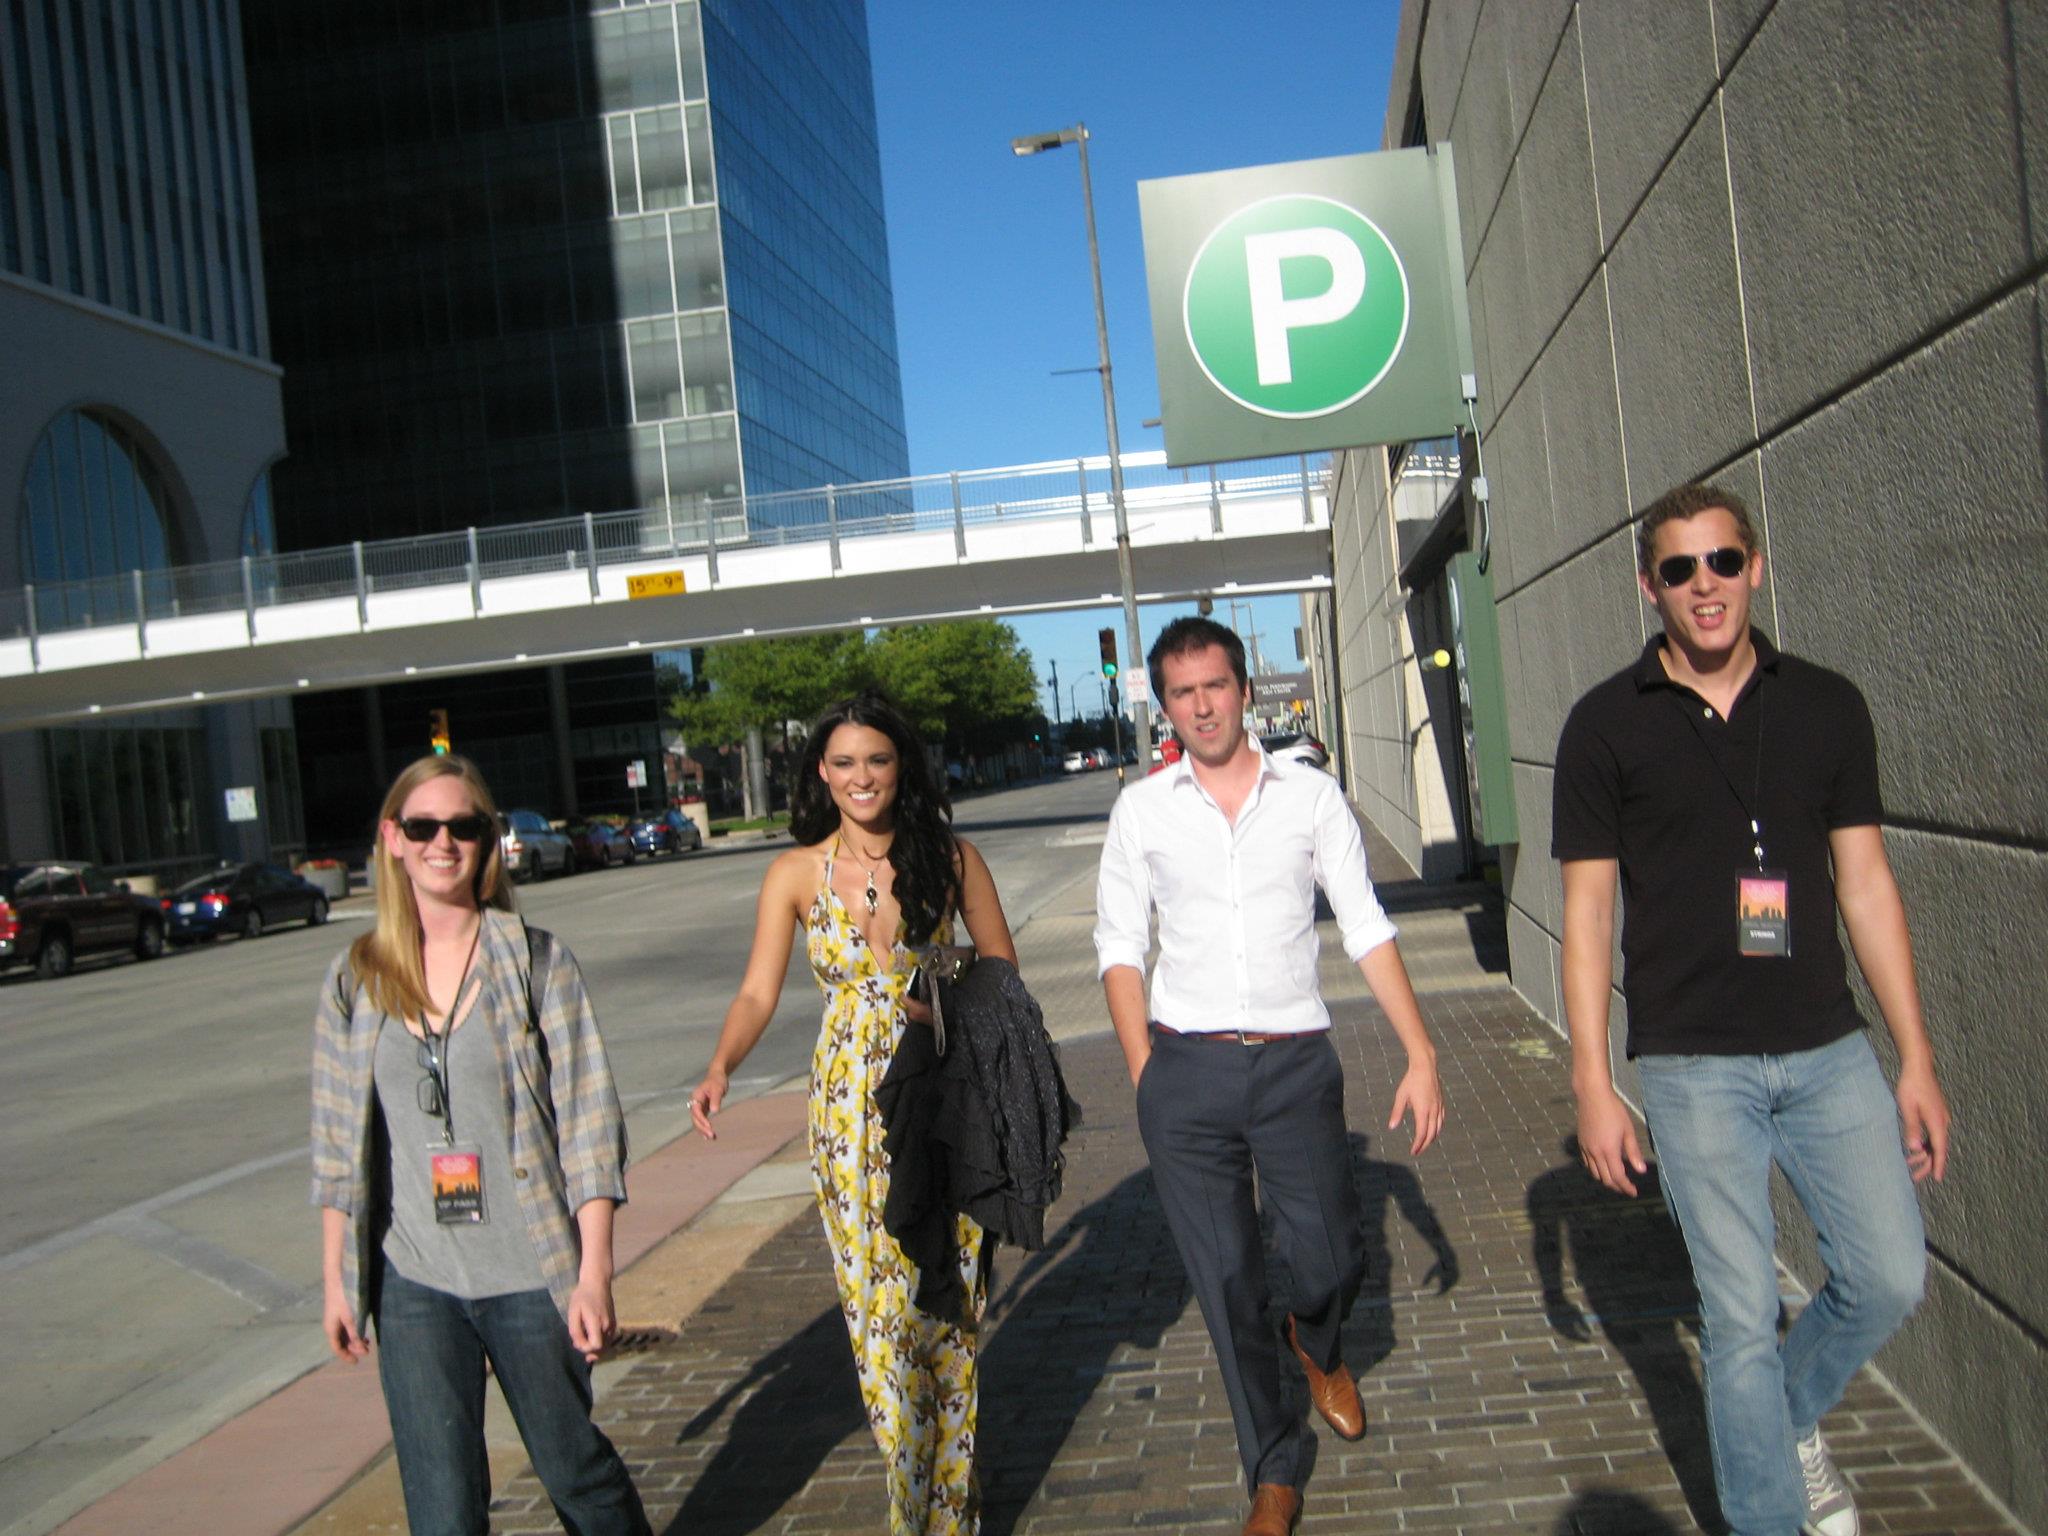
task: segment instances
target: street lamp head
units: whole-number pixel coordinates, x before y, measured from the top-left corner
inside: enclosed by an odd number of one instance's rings
[[[1021,136],[1010,141],[1013,154],[1024,157],[1060,147],[1086,137],[1085,127],[1077,124],[1073,127],[1049,133]]]

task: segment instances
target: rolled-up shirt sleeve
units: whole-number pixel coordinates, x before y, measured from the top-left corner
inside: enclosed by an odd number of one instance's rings
[[[1356,963],[1373,950],[1396,937],[1397,931],[1378,901],[1370,879],[1362,838],[1355,818],[1334,784],[1318,800],[1314,821],[1315,877],[1326,895],[1339,927],[1346,955]]]
[[[1112,810],[1099,868],[1096,906],[1097,920],[1093,933],[1098,959],[1098,975],[1120,964],[1144,971],[1149,946],[1151,897],[1148,870],[1137,833],[1136,818],[1129,795],[1120,797]]]

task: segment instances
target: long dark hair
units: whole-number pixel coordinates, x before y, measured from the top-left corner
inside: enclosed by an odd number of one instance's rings
[[[830,706],[811,728],[795,771],[790,794],[791,832],[800,844],[819,844],[839,830],[840,812],[818,771],[828,742],[836,728],[849,723],[874,729],[889,737],[898,758],[896,795],[893,807],[894,837],[889,856],[896,871],[894,891],[903,915],[907,937],[914,943],[928,942],[958,900],[957,840],[951,826],[952,809],[915,727],[886,694],[871,688]]]

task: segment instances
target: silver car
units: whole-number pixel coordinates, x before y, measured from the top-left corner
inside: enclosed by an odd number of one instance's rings
[[[1318,769],[1328,769],[1329,755],[1322,742],[1305,732],[1279,732],[1260,736],[1261,745],[1269,756],[1301,762]]]
[[[506,868],[514,879],[542,880],[551,874],[569,874],[575,871],[574,844],[566,834],[552,827],[545,817],[531,810],[515,810],[501,814],[501,848]]]

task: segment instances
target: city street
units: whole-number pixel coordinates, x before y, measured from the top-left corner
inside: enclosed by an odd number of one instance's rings
[[[0,981],[0,1039],[7,1052],[0,1149],[10,1176],[0,1195],[0,1369],[11,1388],[0,1411],[0,1534],[44,1532],[87,1501],[157,1462],[319,1362],[317,1225],[306,1199],[307,1066],[312,999],[329,960],[370,918],[366,898],[340,905],[329,925],[179,952],[147,965],[117,961],[51,984],[17,972]],[[782,841],[751,843],[521,889],[521,911],[568,942],[590,979],[628,1115],[635,1156],[647,1155],[687,1128],[687,1094],[700,1075],[746,955],[760,875]],[[988,855],[1013,926],[1094,863],[1115,779],[1102,773],[967,800],[957,822]],[[806,1070],[819,1004],[798,955],[774,1025],[735,1083],[738,1096],[757,1094]]]

